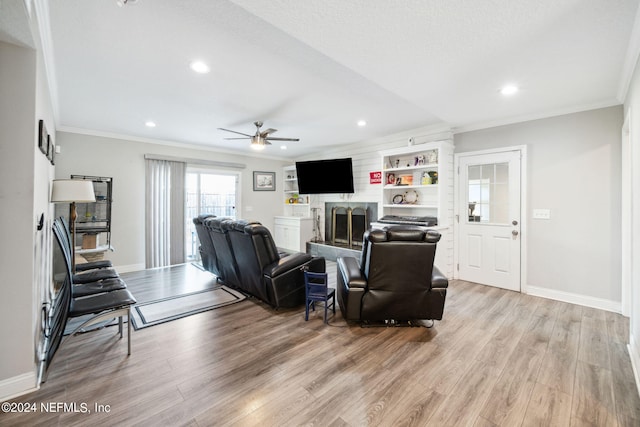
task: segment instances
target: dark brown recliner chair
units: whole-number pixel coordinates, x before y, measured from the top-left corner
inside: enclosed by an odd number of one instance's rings
[[[371,230],[364,233],[360,265],[354,257],[344,257],[337,260],[338,269],[337,286],[338,302],[344,318],[349,321],[382,321],[389,320],[402,321],[423,319],[442,320],[448,280],[434,265],[436,245],[441,236],[438,232],[415,226],[392,226],[381,230]]]
[[[214,246],[209,230],[205,228],[204,223],[208,218],[215,218],[215,215],[209,214],[202,214],[193,218],[193,223],[194,223],[200,244],[199,252],[201,257],[202,263],[204,269],[211,272],[217,276],[220,275]]]
[[[279,253],[269,230],[258,222],[241,221],[222,221],[222,228],[226,230],[237,265],[239,272],[241,289],[262,300],[274,308],[301,306],[305,301],[304,269],[314,272],[325,272],[325,260],[322,256],[315,258],[308,254],[299,252],[287,254],[283,256]]]

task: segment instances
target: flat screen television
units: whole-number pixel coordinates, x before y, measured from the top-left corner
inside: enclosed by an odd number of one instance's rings
[[[296,170],[298,185],[298,190],[300,194],[318,194],[341,193],[354,193],[352,162],[351,158],[319,160],[296,162]]]

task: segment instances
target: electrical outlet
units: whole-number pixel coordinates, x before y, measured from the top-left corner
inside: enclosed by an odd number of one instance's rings
[[[549,220],[551,216],[550,210],[548,209],[534,209],[533,212],[533,219],[542,219]]]

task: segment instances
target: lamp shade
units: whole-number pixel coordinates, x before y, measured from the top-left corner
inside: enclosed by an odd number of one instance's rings
[[[95,202],[95,195],[92,181],[72,179],[60,179],[53,181],[51,196],[51,202]]]

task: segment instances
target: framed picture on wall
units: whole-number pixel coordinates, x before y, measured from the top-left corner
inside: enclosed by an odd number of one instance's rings
[[[253,191],[275,191],[275,172],[253,171]]]
[[[39,120],[38,139],[38,146],[41,152],[46,156],[48,156],[48,136],[45,124],[44,125],[44,120]]]
[[[50,135],[47,135],[47,157],[52,165],[55,165],[54,161],[55,155],[55,146],[53,142],[53,140]]]

